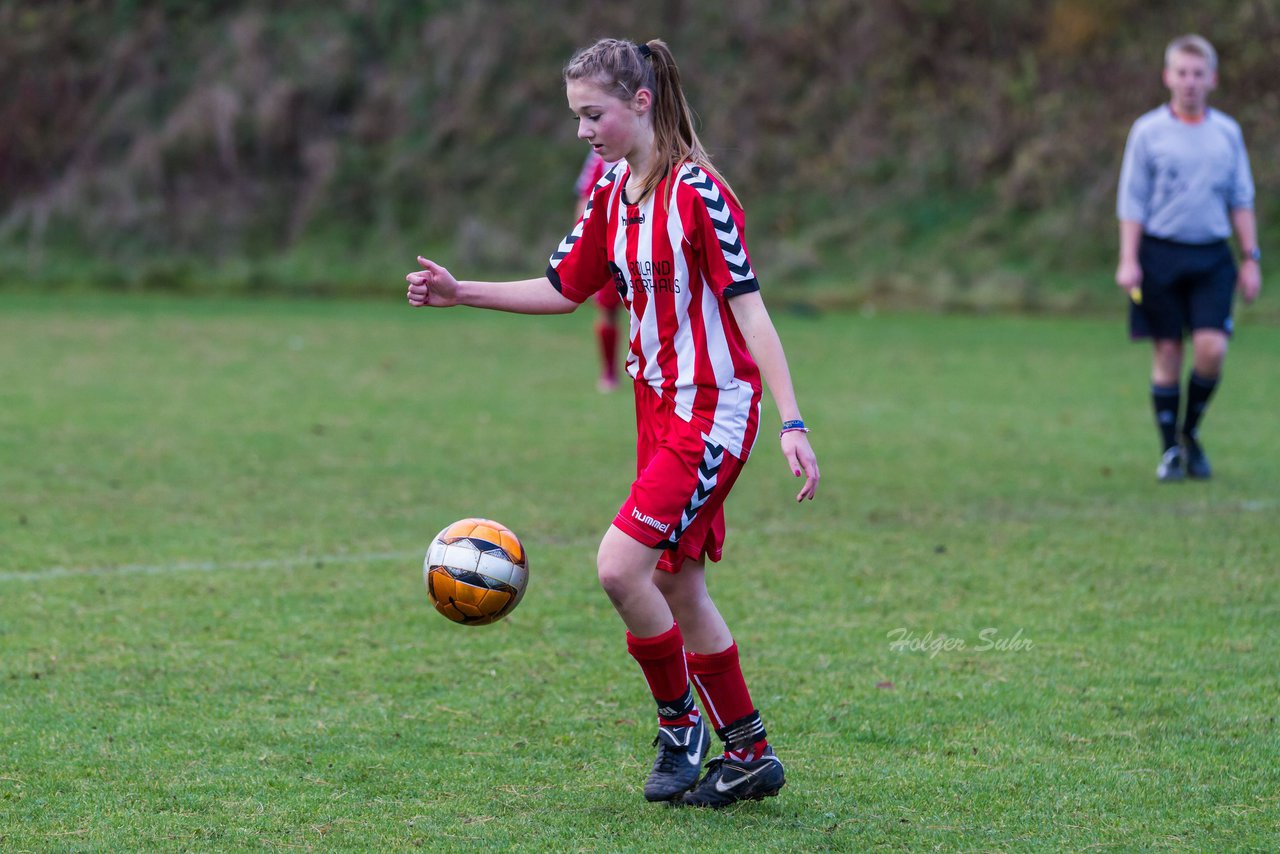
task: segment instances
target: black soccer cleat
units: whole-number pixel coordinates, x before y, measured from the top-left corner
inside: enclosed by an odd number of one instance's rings
[[[721,756],[711,760],[708,764],[706,774],[696,788],[684,795],[683,805],[719,809],[744,800],[756,800],[776,796],[785,783],[785,777],[783,765],[774,754],[772,747],[766,747],[764,754],[754,761],[738,761]]]
[[[1161,482],[1178,482],[1184,480],[1186,476],[1183,451],[1179,446],[1174,446],[1167,449],[1163,454],[1156,471],[1157,480]]]
[[[1210,479],[1212,475],[1211,467],[1203,448],[1194,437],[1187,435],[1182,437],[1185,466],[1187,476],[1193,479]]]
[[[676,800],[697,783],[703,759],[710,746],[710,735],[703,719],[699,717],[695,725],[684,727],[660,727],[653,744],[659,749],[650,775],[644,786],[644,797],[651,802]]]

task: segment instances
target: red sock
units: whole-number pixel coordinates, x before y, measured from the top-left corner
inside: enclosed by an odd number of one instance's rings
[[[618,334],[616,326],[612,322],[600,319],[595,326],[603,364],[603,376],[611,379],[616,378],[616,354]]]
[[[654,637],[638,638],[627,631],[628,651],[639,664],[659,708],[659,722],[665,726],[689,726],[695,722],[699,714],[692,702],[682,636],[678,626],[674,624],[671,629]]]
[[[686,653],[688,672],[715,729],[724,740],[731,730],[735,737],[740,732],[758,732],[758,739],[740,743],[734,737],[726,740],[727,753],[738,759],[753,759],[761,754],[768,744],[758,714],[753,704],[741,670],[737,646],[735,642],[724,651],[712,654]],[[748,724],[748,719],[754,720],[754,724]]]

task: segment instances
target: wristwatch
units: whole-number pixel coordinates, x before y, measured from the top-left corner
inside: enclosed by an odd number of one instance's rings
[[[1242,261],[1246,261],[1251,260],[1259,263],[1262,257],[1260,248],[1256,247],[1242,253]]]

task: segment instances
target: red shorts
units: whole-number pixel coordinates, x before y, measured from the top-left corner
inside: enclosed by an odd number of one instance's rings
[[[615,516],[614,525],[644,545],[664,550],[657,567],[669,572],[679,572],[684,559],[720,561],[725,534],[723,504],[743,467],[743,461],[709,440],[697,426],[678,417],[673,408],[648,386],[636,383],[637,443],[637,478],[632,485],[629,496]]]
[[[618,309],[621,305],[621,297],[616,288],[611,284],[603,287],[595,293],[594,297],[595,301],[599,308],[606,310]]]

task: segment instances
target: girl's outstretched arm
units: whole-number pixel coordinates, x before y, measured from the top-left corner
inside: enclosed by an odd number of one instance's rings
[[[784,350],[759,291],[734,297],[729,300],[730,309],[746,341],[749,351],[760,368],[762,376],[778,408],[782,422],[797,421],[801,419]],[[805,432],[797,430],[783,433],[780,437],[781,449],[796,478],[805,475],[805,483],[796,498],[797,502],[814,498],[820,477],[817,461]]]
[[[546,277],[518,281],[496,282],[459,281],[445,268],[419,255],[418,261],[423,269],[407,274],[406,279],[409,284],[407,296],[410,305],[416,307],[445,307],[461,305],[526,314],[568,314],[577,308],[578,304],[561,295]]]

